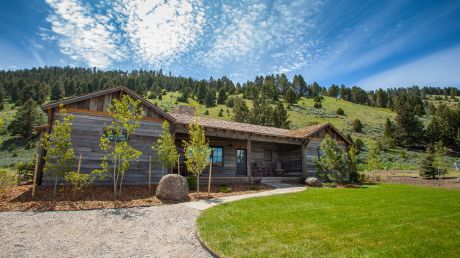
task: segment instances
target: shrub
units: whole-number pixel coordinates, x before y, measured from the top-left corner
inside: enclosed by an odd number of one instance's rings
[[[315,102],[314,104],[314,108],[321,108],[322,106],[320,102]]]
[[[337,186],[336,182],[326,182],[328,183],[323,183],[324,188],[325,187],[336,188]]]
[[[222,193],[228,193],[232,192],[232,188],[227,186],[223,186],[225,187],[219,187],[219,192]]]
[[[94,177],[90,174],[81,173],[75,172],[70,172],[65,176],[65,180],[69,181],[72,185],[74,198],[77,194],[77,191],[85,188],[92,184],[94,181]]]
[[[356,132],[362,132],[363,126],[363,125],[359,119],[355,119],[352,124],[353,131]]]
[[[226,102],[226,106],[232,108],[234,107],[235,99],[235,97],[233,96],[229,98],[228,98]]]
[[[342,108],[338,108],[336,112],[337,115],[345,115],[344,110]]]
[[[187,179],[187,183],[190,191],[192,191],[196,190],[197,180],[196,176],[192,175],[191,175],[186,178]]]
[[[33,179],[34,170],[35,166],[34,162],[19,162],[16,164],[17,174],[17,182],[18,184],[22,184],[27,183],[32,181]]]
[[[6,169],[0,169],[0,195],[1,195],[7,191],[9,189],[15,185],[17,180],[16,175],[14,172]]]
[[[223,109],[221,108],[218,114],[219,117],[223,117]]]
[[[209,115],[209,111],[210,110],[206,109],[204,114],[207,115]]]

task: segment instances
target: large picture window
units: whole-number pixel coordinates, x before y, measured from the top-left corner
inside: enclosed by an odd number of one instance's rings
[[[223,164],[223,147],[219,146],[216,146],[212,147],[212,155],[211,153],[212,162],[213,166],[222,166]]]

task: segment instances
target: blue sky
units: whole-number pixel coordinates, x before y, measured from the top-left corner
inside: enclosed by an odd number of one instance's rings
[[[96,67],[103,69],[162,69],[177,75],[189,76],[199,79],[226,75],[236,81],[253,80],[256,75],[285,72],[291,79],[294,74],[302,74],[308,82],[316,81],[323,85],[337,84],[356,85],[369,89],[383,87],[419,85],[460,86],[460,1],[320,1],[314,0],[274,1],[227,1],[207,0],[199,1],[179,0],[175,1],[109,0],[98,1],[78,0],[19,0],[11,1],[3,0],[0,9],[0,69],[17,69],[48,65]]]

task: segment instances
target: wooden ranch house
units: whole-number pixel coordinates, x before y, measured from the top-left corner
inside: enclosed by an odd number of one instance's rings
[[[319,145],[327,133],[336,140],[344,148],[348,148],[350,143],[338,130],[329,123],[321,124],[292,130],[200,117],[198,121],[204,128],[212,148],[213,176],[213,182],[247,182],[257,179],[263,182],[297,180],[298,178],[317,174],[312,160],[320,155]],[[162,175],[162,166],[151,147],[160,135],[162,122],[166,120],[171,123],[171,132],[175,139],[179,152],[183,152],[182,141],[188,137],[188,124],[194,122],[193,109],[182,106],[178,107],[174,112],[165,112],[126,87],[117,87],[59,101],[41,106],[48,115],[48,125],[40,127],[41,133],[52,132],[52,124],[56,119],[60,119],[59,106],[62,104],[66,110],[74,116],[71,134],[76,163],[79,156],[82,155],[81,172],[88,173],[99,167],[100,160],[103,155],[99,148],[100,138],[105,128],[111,124],[112,119],[107,110],[113,99],[117,99],[124,94],[141,101],[144,112],[144,116],[141,126],[129,140],[133,147],[143,152],[140,160],[132,163],[129,171],[125,177],[125,184],[147,184],[148,176],[149,158],[152,157],[152,182],[158,182]],[[39,171],[39,183],[47,184],[51,181],[43,173],[45,150],[40,150]],[[181,153],[180,173],[185,175],[186,171],[183,155]],[[99,184],[111,183],[107,181],[100,181]],[[207,169],[202,175],[206,177]],[[173,170],[177,172],[177,167]]]

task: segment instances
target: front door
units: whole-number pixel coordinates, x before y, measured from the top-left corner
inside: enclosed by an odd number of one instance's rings
[[[237,175],[246,176],[247,174],[247,153],[246,149],[237,149]]]

